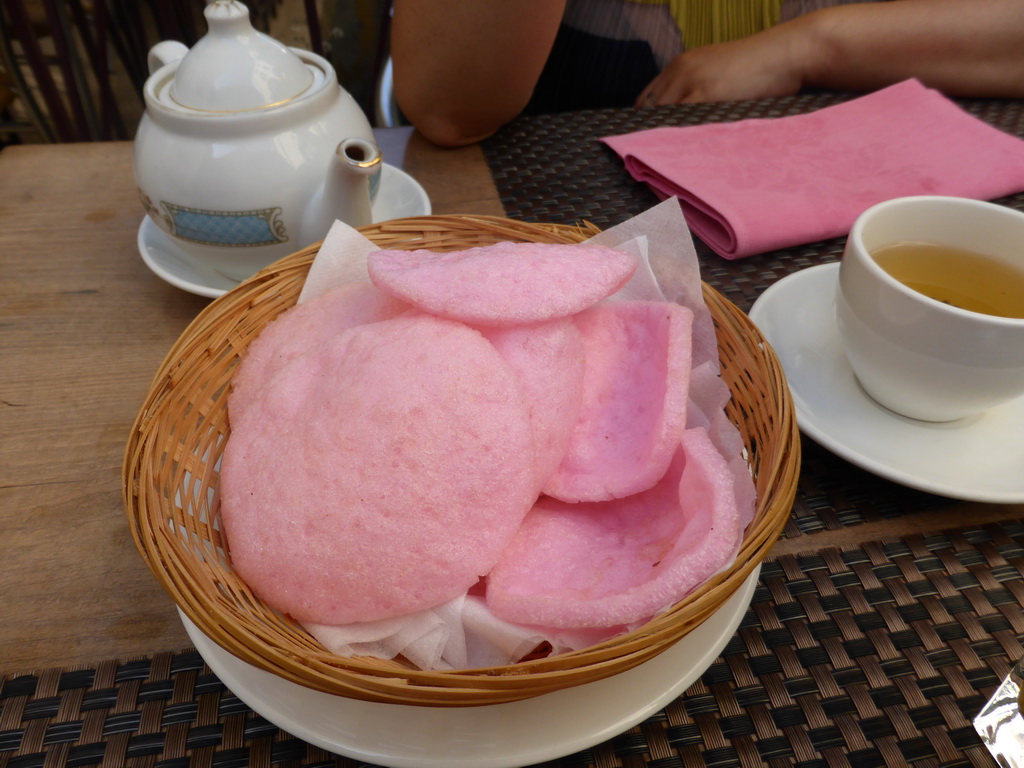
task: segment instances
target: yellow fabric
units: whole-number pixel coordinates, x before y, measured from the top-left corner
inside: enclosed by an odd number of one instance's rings
[[[629,0],[637,3],[668,6],[682,33],[686,49],[745,37],[775,25],[780,17],[782,0]]]

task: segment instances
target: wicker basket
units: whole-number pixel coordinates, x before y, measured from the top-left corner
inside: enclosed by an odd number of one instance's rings
[[[264,605],[232,571],[219,522],[217,489],[219,461],[228,432],[226,397],[233,368],[246,347],[269,321],[295,303],[316,251],[315,245],[285,258],[210,304],[187,328],[159,368],[128,441],[123,468],[126,510],[136,544],[152,572],[187,616],[211,639],[244,661],[316,690],[368,701],[435,706],[473,706],[518,700],[604,678],[635,666],[661,652],[704,621],[730,597],[763,558],[780,533],[794,500],[801,449],[789,392],[776,356],[746,316],[706,284],[705,298],[717,327],[723,374],[733,396],[727,411],[746,440],[758,494],[757,510],[735,563],[662,615],[634,631],[580,651],[529,660],[503,667],[452,671],[420,671],[397,662],[368,658],[343,658],[328,652],[300,626]],[[364,228],[361,232],[383,248],[457,249],[499,241],[580,242],[595,232],[583,227],[527,224],[495,217],[433,216],[398,220]]]

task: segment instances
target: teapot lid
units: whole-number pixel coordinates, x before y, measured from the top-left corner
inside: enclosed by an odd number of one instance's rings
[[[299,56],[271,37],[253,28],[247,6],[237,0],[212,0],[203,11],[210,29],[180,61],[170,89],[170,97],[175,103],[190,109],[218,112],[233,112],[253,110],[277,105],[299,96],[315,81],[313,74]]]

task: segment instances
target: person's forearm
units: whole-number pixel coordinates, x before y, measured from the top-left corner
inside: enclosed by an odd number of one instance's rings
[[[839,6],[812,13],[788,23],[808,37],[811,51],[801,77],[804,85],[853,90],[871,90],[912,77],[951,95],[972,96],[1024,97],[1024,0],[894,0],[887,2]]]
[[[513,118],[526,106],[552,46],[564,9],[563,0],[396,0],[391,44],[396,101],[404,114],[428,139],[443,145],[465,145],[486,137]]]

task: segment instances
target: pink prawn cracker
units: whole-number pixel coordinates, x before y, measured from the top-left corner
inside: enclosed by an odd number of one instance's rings
[[[235,421],[224,453],[221,480],[221,510],[234,567],[259,597],[298,620],[324,624],[363,622],[420,611],[463,594],[492,567],[535,499],[533,440],[526,399],[515,375],[480,333],[459,323],[415,313],[349,329],[294,360],[260,391],[257,401]]]
[[[606,247],[583,244],[564,245],[499,242],[491,245],[449,252],[382,250],[368,254],[367,266],[371,281],[381,289],[410,304],[430,313],[480,326],[499,326],[534,323],[572,315],[610,295],[627,282],[637,269],[636,256]]]
[[[482,332],[516,373],[523,385],[530,406],[530,418],[535,440],[535,474],[538,492],[555,470],[562,459],[578,419],[582,395],[585,364],[585,351],[581,336],[573,322],[568,317],[536,324],[487,329]]]
[[[543,489],[544,493],[567,502],[600,501],[627,496],[650,488],[665,474],[685,425],[689,379],[692,312],[687,308],[665,302],[643,301],[604,302],[579,313],[573,320],[581,334],[586,354],[583,393],[579,419],[561,463]]]
[[[675,603],[734,558],[743,532],[734,492],[732,472],[704,429],[698,428],[684,432],[668,473],[651,489],[631,497],[606,502],[569,504],[546,498],[539,499],[488,578],[487,601],[496,616],[507,621],[561,629],[614,627],[646,621],[661,609]]]

